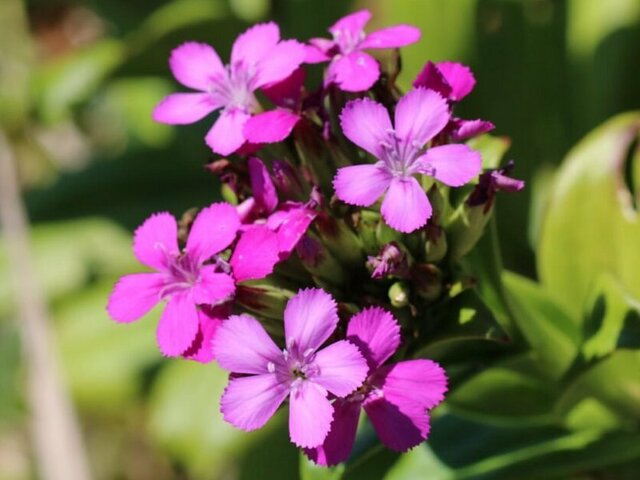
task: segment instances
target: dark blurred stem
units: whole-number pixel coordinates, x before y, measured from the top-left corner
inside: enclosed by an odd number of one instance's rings
[[[9,274],[13,283],[23,346],[23,353],[27,377],[28,400],[31,416],[31,426],[39,472],[38,478],[46,480],[90,480],[89,466],[77,419],[63,381],[53,345],[45,299],[36,277],[29,249],[28,221],[19,186],[14,155],[5,134],[0,130],[0,225],[2,229],[9,261]]]

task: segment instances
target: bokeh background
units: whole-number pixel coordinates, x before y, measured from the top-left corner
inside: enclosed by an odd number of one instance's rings
[[[107,295],[118,276],[138,269],[130,249],[132,230],[153,211],[167,210],[177,215],[190,208],[205,205],[218,197],[217,180],[202,167],[212,156],[202,139],[210,121],[178,129],[152,122],[150,111],[163,96],[176,88],[166,62],[171,49],[186,39],[212,43],[225,59],[234,38],[251,23],[271,18],[279,23],[284,36],[302,39],[326,35],[326,28],[343,14],[365,6],[375,12],[371,28],[402,23],[418,25],[424,33],[421,42],[404,49],[400,84],[406,89],[426,61],[455,60],[471,65],[478,81],[475,91],[459,108],[464,117],[493,120],[498,135],[510,137],[513,144],[506,157],[516,160],[515,176],[527,180],[525,192],[498,198],[498,230],[505,267],[535,280],[535,251],[550,178],[573,144],[601,122],[618,113],[640,108],[640,0],[380,0],[352,1],[272,0],[1,0],[0,5],[0,126],[17,164],[23,197],[30,222],[31,254],[38,276],[32,288],[44,294],[65,382],[76,408],[96,479],[215,479],[298,478],[298,457],[279,422],[256,434],[239,433],[222,422],[216,404],[226,378],[216,367],[161,359],[154,343],[154,317],[125,327],[111,322],[104,311]],[[29,412],[25,392],[26,374],[10,266],[6,253],[0,249],[0,478],[10,480],[38,478],[28,430]],[[602,232],[602,248],[606,248],[608,233]]]

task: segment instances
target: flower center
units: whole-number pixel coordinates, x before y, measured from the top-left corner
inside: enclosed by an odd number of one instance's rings
[[[167,259],[167,277],[165,285],[161,292],[161,297],[165,298],[172,295],[189,289],[198,282],[200,277],[199,266],[193,261],[189,255],[185,254],[181,254],[177,256],[169,256]]]
[[[353,32],[349,30],[343,29],[341,30],[336,30],[332,33],[334,41],[338,46],[340,50],[340,52],[344,55],[348,54],[356,50],[361,41],[366,37],[365,33],[361,30],[357,32]]]
[[[381,150],[381,155],[380,159],[383,161],[389,172],[398,177],[408,177],[415,173],[413,166],[421,151],[421,146],[415,142],[409,142],[398,137],[394,130],[389,130],[385,139],[380,142]]]
[[[226,66],[226,75],[215,79],[210,85],[209,92],[216,102],[222,103],[227,110],[238,109],[248,113],[255,113],[258,108],[258,103],[254,93],[253,95],[256,74],[254,65],[247,65],[242,62]]]

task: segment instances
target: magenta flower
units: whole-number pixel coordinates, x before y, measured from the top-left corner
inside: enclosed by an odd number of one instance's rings
[[[220,366],[233,373],[221,400],[221,409],[224,419],[238,428],[248,431],[261,428],[288,396],[290,404],[289,425],[291,442],[301,447],[314,447],[322,444],[330,428],[334,410],[327,394],[344,397],[361,385],[367,373],[367,363],[356,346],[346,340],[338,341],[320,349],[336,328],[338,321],[336,303],[330,295],[319,289],[306,289],[298,292],[287,304],[284,314],[286,348],[280,351],[258,321],[249,315],[232,316],[221,325],[213,341],[213,352]]]
[[[201,319],[197,305],[217,305],[229,299],[235,291],[235,280],[229,273],[222,270],[217,262],[205,264],[235,240],[240,223],[235,209],[229,204],[216,203],[202,210],[193,223],[183,253],[179,249],[177,237],[177,224],[175,218],[168,213],[157,213],[148,218],[135,232],[133,250],[139,262],[157,271],[153,273],[137,273],[123,276],[114,287],[107,306],[108,313],[115,321],[128,323],[138,319],[149,311],[161,300],[168,301],[157,328],[157,339],[159,347],[163,354],[169,356],[179,356],[191,347],[199,332],[201,321],[206,323],[206,319]]]
[[[452,107],[468,95],[474,88],[476,81],[469,67],[460,63],[452,62],[442,62],[435,64],[428,61],[413,83],[413,87],[423,87],[434,90],[447,99]],[[453,141],[461,141],[493,130],[494,126],[491,122],[479,119],[469,120],[453,117],[445,129],[446,133],[450,135]]]
[[[409,233],[424,225],[431,215],[432,209],[426,194],[419,182],[413,177],[418,174],[429,175],[447,185],[455,187],[466,184],[481,171],[481,158],[479,153],[462,144],[444,145],[423,150],[424,146],[448,124],[450,117],[449,108],[446,101],[436,92],[422,88],[416,88],[400,99],[395,110],[395,128],[393,127],[388,113],[384,106],[367,98],[349,102],[341,113],[341,124],[345,136],[378,159],[378,163],[345,167],[338,170],[334,183],[337,196],[346,203],[366,207],[373,204],[386,192],[381,209],[382,215],[388,225],[401,232]]]
[[[281,41],[279,29],[275,22],[255,25],[239,36],[233,45],[230,64],[224,66],[215,50],[208,45],[194,42],[185,43],[173,50],[169,62],[174,78],[183,85],[198,91],[191,93],[175,93],[166,97],[154,110],[153,117],[156,121],[171,124],[189,124],[200,120],[215,110],[222,109],[220,115],[206,136],[206,143],[219,155],[228,155],[239,149],[247,141],[246,122],[255,114],[260,112],[261,108],[254,94],[256,90],[287,78],[304,61],[306,47],[294,40]],[[299,117],[284,111],[276,114],[278,122],[270,122],[270,130],[277,140],[283,139],[281,129],[288,130],[287,135]],[[263,122],[256,122],[252,128],[260,129]]]
[[[368,10],[362,10],[346,16],[336,22],[328,31],[333,35],[333,40],[321,38],[311,39],[307,54],[306,63],[313,63],[330,61],[325,79],[325,84],[336,83],[341,90],[355,92],[367,90],[376,82],[380,73],[378,62],[371,56],[363,51],[367,49],[398,48],[417,42],[420,38],[420,30],[415,27],[407,25],[399,25],[382,29],[365,35],[364,28],[372,16]]]
[[[447,389],[447,378],[443,369],[437,364],[429,360],[410,360],[381,366],[397,349],[400,343],[400,327],[391,314],[378,307],[373,307],[364,310],[350,320],[346,337],[361,349],[370,368],[368,377],[359,389],[344,399],[337,399],[333,404],[334,416],[330,432],[321,446],[305,450],[306,455],[315,462],[322,465],[333,465],[347,460],[354,442],[361,408],[365,410],[381,442],[393,451],[404,452],[425,440],[429,432],[429,411],[441,402]]]

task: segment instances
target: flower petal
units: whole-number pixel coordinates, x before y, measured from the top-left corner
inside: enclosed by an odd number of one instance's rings
[[[389,133],[392,129],[391,121],[388,112],[385,107],[378,103],[367,98],[349,101],[340,114],[341,125],[344,135],[350,140],[361,148],[378,158],[380,157],[382,152],[381,143],[385,141]]]
[[[294,344],[298,347],[301,354],[309,349],[316,350],[326,341],[336,328],[338,322],[337,307],[335,300],[326,292],[320,289],[301,289],[287,304],[284,313],[285,336],[288,348]]]
[[[337,197],[348,204],[360,206],[369,206],[376,202],[384,193],[390,184],[393,177],[385,167],[381,164],[373,165],[369,164],[344,167],[339,169],[334,179],[333,184]]]
[[[170,57],[169,62],[170,68],[176,80],[183,85],[196,90],[207,91],[211,84],[212,79],[226,75],[225,69],[216,51],[210,46],[204,43],[192,42],[186,42],[173,50]]]
[[[371,48],[375,49],[382,48],[397,48],[412,44],[418,41],[421,37],[421,33],[419,29],[413,26],[407,25],[397,25],[378,30],[368,34],[363,41],[359,44],[358,48],[362,49]]]
[[[352,36],[352,38],[357,38],[371,18],[371,12],[365,9],[364,9],[343,17],[334,23],[328,30],[336,37],[347,35]]]
[[[248,167],[252,193],[258,205],[263,212],[270,213],[274,211],[278,203],[278,195],[268,170],[263,161],[255,156],[248,159]]]
[[[347,460],[352,450],[356,435],[361,406],[360,402],[337,399],[333,404],[334,414],[329,433],[322,445],[314,448],[304,450],[306,456],[316,463],[323,466],[332,466]]]
[[[178,294],[171,297],[166,306],[161,316],[156,332],[158,344],[162,353],[166,356],[177,356],[187,351],[194,341],[197,335],[199,326],[199,320],[196,307],[189,294]]]
[[[407,144],[416,144],[419,148],[428,142],[446,126],[450,118],[449,108],[447,102],[439,94],[434,91],[419,87],[409,92],[398,101],[395,112],[395,127],[397,135]]]
[[[238,214],[236,210],[232,205],[220,202],[212,204],[199,212],[194,221],[188,236],[185,251],[193,260],[197,264],[199,265],[221,251],[228,247],[236,237],[240,222]]]
[[[217,306],[213,308],[202,308],[198,310],[199,326],[198,332],[194,341],[190,348],[182,354],[183,358],[196,361],[200,363],[208,363],[214,360],[212,341],[216,334],[217,330],[222,323],[229,315],[229,304]]]
[[[235,292],[235,281],[231,276],[225,273],[216,272],[217,267],[214,265],[208,265],[201,268],[198,282],[191,289],[192,295],[195,303],[199,305],[214,305],[228,299]]]
[[[482,168],[482,162],[480,153],[463,144],[450,144],[428,149],[424,155],[420,157],[417,163],[419,172],[435,177],[438,180],[447,185],[454,187],[458,187],[467,183],[472,179],[479,174]]]
[[[397,321],[392,314],[379,307],[369,307],[354,315],[350,320],[347,329],[347,339],[357,346],[363,354],[367,361],[371,370],[376,369],[395,353],[400,344],[400,327]]]
[[[133,249],[134,254],[141,263],[152,268],[159,270],[163,270],[167,268],[167,259],[179,255],[179,250],[177,238],[177,224],[175,218],[167,212],[160,212],[152,215],[144,221],[142,225],[136,229],[134,234]]]
[[[287,40],[280,42],[268,52],[268,54],[258,63],[257,68],[254,86],[257,88],[275,83],[285,79],[291,75],[303,62],[307,53],[305,46],[301,43],[294,40]]]
[[[472,91],[475,85],[476,81],[473,74],[468,66],[460,63],[447,61],[448,62],[441,62],[436,65],[438,69],[445,78],[452,90],[449,98],[454,101],[460,101]]]
[[[491,122],[479,119],[469,120],[465,120],[457,119],[456,127],[452,134],[452,140],[455,142],[463,141],[468,139],[488,132],[494,129],[495,125]]]
[[[414,177],[406,178],[394,178],[391,182],[381,207],[381,213],[386,223],[394,229],[404,233],[409,233],[423,226],[431,216],[432,212],[432,208],[426,194]]]
[[[277,106],[294,110],[296,109],[303,92],[304,82],[306,75],[305,71],[303,67],[298,67],[293,73],[284,79],[276,83],[271,84],[262,88],[262,91],[269,100]],[[308,46],[306,48],[313,48]]]
[[[371,382],[383,391],[385,399],[397,406],[403,411],[410,411],[414,406],[423,410],[431,409],[443,401],[447,388],[447,376],[442,367],[435,362],[423,359],[404,361],[381,367],[371,376]]]
[[[365,401],[364,408],[381,442],[390,449],[399,452],[405,452],[425,440],[430,430],[429,417],[425,409],[413,408],[403,412],[395,405],[391,403],[382,396]]]
[[[224,110],[221,114],[207,134],[205,138],[206,143],[214,152],[224,156],[231,154],[240,148],[245,142],[245,138],[243,132],[244,126],[251,116],[251,115],[240,110],[235,109],[233,110]]]
[[[277,230],[278,248],[281,260],[285,258],[291,253],[316,217],[316,213],[308,208],[300,207],[288,211],[280,220]]]
[[[279,259],[279,251],[277,234],[263,226],[257,226],[249,229],[243,233],[235,248],[230,261],[235,279],[239,282],[247,280],[264,278],[272,272]]]
[[[367,90],[376,82],[380,74],[379,65],[377,61],[367,53],[359,51],[355,51],[343,56],[335,57],[329,65],[327,72],[326,84],[332,83],[336,83],[341,90],[349,92],[359,92]]]
[[[241,315],[233,315],[223,322],[216,333],[213,343],[212,349],[214,356],[221,367],[234,373],[249,374],[265,374],[269,372],[269,363],[280,364],[282,357],[282,353],[278,348],[258,321],[249,315],[243,314]]]
[[[252,116],[249,120],[245,123],[243,133],[246,140],[252,143],[274,143],[279,142],[287,138],[299,120],[300,116],[288,110],[282,109],[276,109]]]
[[[322,444],[329,432],[333,415],[333,408],[327,397],[327,392],[321,386],[309,381],[303,380],[291,390],[290,401],[289,432],[291,441],[297,446],[311,448]]]
[[[245,65],[255,65],[261,60],[266,57],[279,41],[280,37],[279,27],[272,22],[255,25],[248,29],[237,38],[233,45],[231,55],[231,64],[234,65],[241,62]]]
[[[369,369],[367,363],[359,349],[353,344],[345,340],[341,340],[334,343],[317,352],[313,363],[319,368],[319,373],[309,376],[309,380],[319,384],[327,390],[338,397],[345,397],[361,386],[367,375]]]
[[[428,61],[413,82],[413,87],[424,87],[435,91],[445,98],[448,99],[451,93],[451,87],[443,75],[432,61]]]
[[[176,125],[190,124],[197,122],[216,109],[220,108],[220,104],[214,101],[210,95],[205,93],[175,93],[169,95],[162,100],[155,108],[152,115],[154,120],[161,123]]]
[[[164,284],[163,275],[156,273],[136,273],[121,277],[114,287],[108,301],[107,309],[108,313],[115,321],[125,323],[135,321],[152,309],[160,300],[160,294]]]
[[[225,420],[239,429],[250,431],[261,428],[273,415],[289,393],[289,388],[286,383],[280,383],[275,374],[265,374],[231,379],[221,398],[220,409]]]

